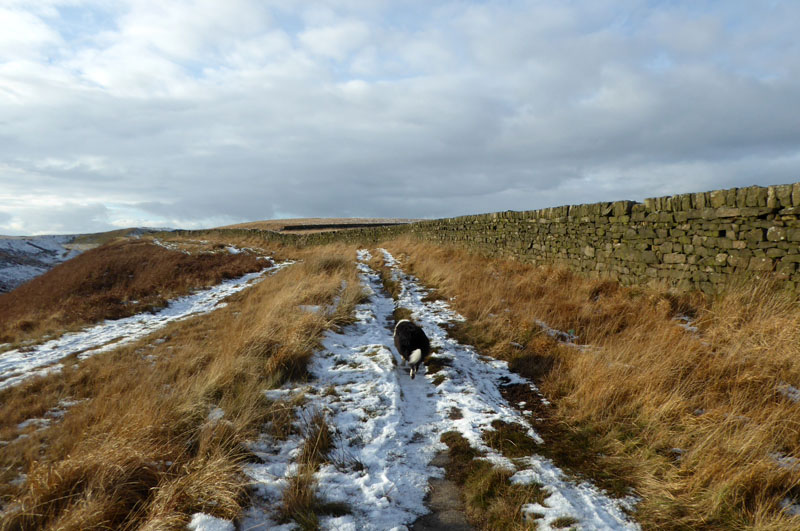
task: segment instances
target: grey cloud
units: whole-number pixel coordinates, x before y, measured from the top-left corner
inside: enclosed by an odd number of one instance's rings
[[[64,234],[87,233],[116,229],[110,222],[109,209],[100,204],[91,204],[85,205],[68,203],[60,205],[34,206],[24,207],[15,210],[0,217],[0,232],[15,234],[22,232],[26,234],[40,234],[45,233]],[[25,231],[21,231],[8,224],[17,218],[25,220]]]
[[[277,8],[269,18],[254,4],[242,3],[240,9],[257,9],[254,25],[241,35],[232,35],[229,26],[187,26],[179,32],[188,42],[163,41],[161,60],[180,59],[174,70],[149,80],[159,87],[136,92],[110,82],[106,87],[88,82],[81,69],[105,67],[111,79],[126,65],[84,63],[79,52],[54,65],[0,66],[0,76],[12,86],[18,103],[0,102],[0,158],[14,171],[0,169],[4,191],[13,195],[62,195],[65,202],[107,205],[108,211],[57,209],[44,218],[38,210],[12,210],[33,231],[120,223],[120,209],[145,221],[187,225],[269,218],[276,215],[430,217],[648,196],[734,186],[798,180],[800,116],[795,100],[800,88],[800,52],[785,44],[794,31],[785,21],[800,11],[786,4],[745,17],[738,7],[717,6],[695,21],[691,3],[653,11],[632,0],[612,9],[610,3],[547,4],[523,2],[498,4],[438,3],[433,9],[419,2],[405,12],[391,4],[347,1],[318,4],[314,15]],[[323,28],[329,20],[332,27],[349,21],[369,26],[360,48],[345,40],[331,57],[320,57],[326,38],[341,39],[336,31],[314,33],[313,50],[306,50],[298,35],[311,28]],[[255,54],[270,31],[268,53]],[[278,26],[286,18],[298,26]]]

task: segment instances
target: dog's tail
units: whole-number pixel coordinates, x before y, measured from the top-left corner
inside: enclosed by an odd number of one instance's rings
[[[411,354],[409,361],[411,367],[410,371],[410,375],[411,379],[414,379],[420,363],[422,358],[422,354],[421,349],[415,349]]]

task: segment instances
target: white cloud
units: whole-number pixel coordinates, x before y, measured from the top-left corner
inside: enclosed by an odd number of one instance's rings
[[[347,20],[330,25],[309,28],[299,34],[298,38],[305,47],[314,54],[334,59],[341,61],[363,44],[369,37],[369,29],[362,21]]]
[[[47,49],[60,44],[60,38],[57,32],[52,29],[36,15],[32,13],[15,9],[11,9],[0,6],[0,53],[0,62],[13,61],[24,59],[41,59]]]

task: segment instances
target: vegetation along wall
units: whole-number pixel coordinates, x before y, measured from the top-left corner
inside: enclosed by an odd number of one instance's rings
[[[521,212],[513,211],[431,220],[402,225],[303,235],[276,234],[265,231],[241,231],[246,233],[261,232],[266,239],[308,244],[347,241],[376,242],[392,236],[409,233],[426,240],[460,244],[492,256],[509,256],[538,264],[561,265],[585,274],[615,278],[625,284],[643,284],[655,279],[664,279],[680,289],[699,289],[708,293],[716,293],[731,276],[740,273],[762,275],[769,272],[791,289],[800,291],[800,183],[763,187],[748,187],[646,199],[643,203],[624,201],[566,206]]]

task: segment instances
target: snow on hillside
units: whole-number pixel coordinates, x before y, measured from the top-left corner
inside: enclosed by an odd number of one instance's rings
[[[549,495],[544,504],[522,507],[525,514],[538,513],[540,528],[548,529],[560,519],[573,518],[577,529],[638,529],[622,510],[629,501],[613,500],[588,482],[573,482],[550,461],[536,454],[513,462],[486,445],[482,436],[496,419],[519,424],[536,440],[543,442],[519,411],[509,405],[501,395],[498,385],[514,383],[528,385],[538,394],[534,385],[509,370],[506,362],[481,357],[474,349],[451,339],[440,325],[463,319],[443,301],[422,301],[426,294],[414,278],[404,274],[388,252],[382,251],[402,289],[398,305],[411,310],[413,319],[424,328],[445,367],[434,376],[423,372],[413,381],[392,348],[393,301],[382,289],[379,275],[368,266],[369,252],[359,251],[359,266],[363,283],[371,298],[356,308],[356,323],[338,333],[328,332],[309,369],[314,378],[309,384],[265,392],[269,399],[280,399],[304,392],[310,405],[299,411],[298,428],[317,411],[323,411],[334,433],[335,444],[331,463],[322,465],[316,476],[318,497],[327,502],[344,502],[353,514],[320,517],[321,528],[343,530],[403,530],[428,511],[424,502],[429,479],[443,476],[443,469],[430,464],[435,455],[446,448],[439,438],[444,432],[457,431],[494,464],[514,472],[513,482],[542,484]],[[297,473],[296,460],[303,440],[297,434],[282,442],[265,433],[250,448],[263,462],[245,467],[259,499],[240,524],[243,529],[293,529],[294,524],[277,525],[275,514],[290,475]]]
[[[168,306],[155,313],[143,313],[116,320],[109,320],[77,332],[67,334],[39,345],[25,347],[0,354],[0,390],[15,385],[30,377],[60,370],[62,365],[56,363],[61,359],[77,353],[81,359],[116,348],[124,344],[135,341],[171,323],[191,316],[210,312],[224,304],[222,300],[229,296],[250,286],[264,277],[268,273],[273,273],[292,262],[285,262],[256,272],[247,274],[238,278],[227,280],[211,288],[172,300]]]
[[[23,237],[0,237],[0,293],[8,292],[31,279],[44,273],[56,265],[80,254],[80,250],[64,247],[75,239],[75,235],[49,235],[47,236]]]

